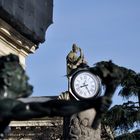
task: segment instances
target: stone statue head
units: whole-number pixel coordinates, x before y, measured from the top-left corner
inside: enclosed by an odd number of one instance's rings
[[[75,119],[74,117],[71,121],[71,125],[75,125],[73,126],[79,125],[79,119],[75,117]]]
[[[75,44],[73,44],[72,47],[73,52],[77,52],[79,49],[77,45]]]
[[[29,96],[32,92],[33,88],[28,82],[28,78],[26,74],[24,69],[22,67],[19,62],[19,60],[18,56],[11,54],[10,54],[6,56],[1,56],[0,59],[0,99],[5,98],[16,98],[25,97]]]
[[[86,127],[87,126],[89,125],[89,119],[88,118],[84,118],[81,122],[82,125]]]

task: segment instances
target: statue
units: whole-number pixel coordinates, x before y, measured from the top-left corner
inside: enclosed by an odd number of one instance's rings
[[[75,119],[74,117],[71,121],[71,123],[70,128],[71,126],[69,134],[70,138],[70,139],[75,140],[79,140],[81,136],[81,131],[79,119],[75,117]]]
[[[74,70],[81,66],[81,64],[85,64],[86,65],[87,64],[85,60],[84,61],[84,56],[82,52],[81,48],[80,48],[75,44],[73,44],[72,47],[72,49],[69,53],[66,58],[67,64],[67,75],[71,74],[73,70]],[[80,53],[78,56],[78,51]]]
[[[80,68],[80,69],[85,68],[83,69],[88,68],[89,71],[94,74],[99,76],[101,78],[102,82],[102,83],[106,88],[104,96],[110,99],[111,100],[116,88],[118,85],[119,81],[122,77],[120,70],[112,65],[112,63],[108,62],[96,63],[98,64],[94,66],[96,67],[89,67],[84,59],[84,56],[82,52],[81,48],[77,47],[76,44],[73,44],[72,49],[72,51],[70,51],[66,58],[67,62],[67,76],[69,84],[68,83],[69,87],[71,84],[69,79],[72,79],[72,75]],[[64,117],[64,139],[73,140],[73,139],[84,140],[93,140],[91,139],[101,140],[101,126],[100,124],[103,113],[100,112],[100,114],[96,109],[96,107],[95,107],[82,111],[68,117]],[[72,91],[65,91],[67,92],[63,92],[59,97],[60,100],[66,100],[73,101],[78,99],[73,96],[73,93],[71,94]],[[73,122],[73,120],[75,120],[79,121],[79,125],[78,122],[76,126]],[[101,103],[102,107],[102,109],[104,108],[104,104]],[[78,50],[80,53],[79,57],[78,55]],[[99,98],[98,96],[95,100]],[[104,112],[103,109],[102,112]],[[79,86],[82,87],[84,86]],[[80,133],[75,133],[78,132]],[[113,73],[112,71],[113,69]],[[68,126],[69,124],[69,128]],[[80,132],[79,130],[80,128]]]
[[[92,135],[92,129],[89,124],[89,119],[87,118],[83,118],[85,119],[81,120],[81,129],[82,133],[81,131],[82,136],[81,134],[81,140],[90,140],[90,139]]]
[[[69,116],[83,110],[94,107],[97,112],[102,113],[106,111],[109,107],[111,103],[110,99],[106,97],[101,97],[94,99],[90,99],[79,101],[74,101],[76,100],[71,101],[59,100],[52,100],[41,103],[35,102],[25,103],[17,99],[21,98],[26,98],[32,94],[33,88],[28,82],[28,78],[24,70],[20,64],[19,65],[19,60],[17,56],[12,54],[9,55],[0,57],[0,138],[4,137],[4,134],[5,130],[9,124],[11,120],[28,120],[28,119],[41,117],[48,116]]]

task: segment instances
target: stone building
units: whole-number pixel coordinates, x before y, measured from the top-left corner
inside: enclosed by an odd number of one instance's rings
[[[6,137],[4,140],[60,140],[62,139],[63,131],[63,119],[59,117],[54,117],[48,118],[50,117],[46,117],[44,118],[34,118],[30,120],[24,121],[12,121],[9,126],[9,130],[8,131],[10,132]],[[41,102],[50,100],[55,98],[57,97],[31,97],[27,99],[19,99],[22,100],[24,102]]]
[[[31,53],[34,53],[37,48],[39,47],[39,43],[43,43],[45,40],[45,34],[47,29],[52,22],[53,10],[53,0],[25,0],[0,0],[0,55],[5,55],[11,53],[13,53],[19,56],[22,65],[25,66],[25,60],[27,56]]]
[[[49,118],[45,117],[47,118],[35,119],[34,119],[27,121],[12,121],[10,125],[10,132],[4,140],[61,140],[62,138],[63,122],[61,118],[57,117],[53,118]]]

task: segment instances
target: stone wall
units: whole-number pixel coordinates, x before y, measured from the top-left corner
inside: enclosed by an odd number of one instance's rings
[[[63,132],[63,118],[59,117],[46,117],[44,118],[35,118],[31,120],[23,121],[12,121],[9,126],[9,133],[5,139],[3,140],[62,140]],[[58,96],[51,96],[47,97],[43,96],[44,97],[34,97],[22,98],[20,99],[21,101],[26,103],[31,102],[43,102],[58,98],[56,97]]]
[[[19,59],[22,66],[25,67],[26,62],[26,58],[30,53],[34,53],[37,47],[37,45],[33,43],[29,40],[23,36],[18,32],[10,25],[5,22],[5,21],[0,18],[0,56],[3,55],[8,55],[10,53],[15,54],[20,57],[19,58]]]
[[[11,122],[10,127],[10,132],[4,140],[62,140],[63,130],[63,119],[59,117],[53,117],[55,118],[50,118],[34,119],[27,121],[15,121]]]

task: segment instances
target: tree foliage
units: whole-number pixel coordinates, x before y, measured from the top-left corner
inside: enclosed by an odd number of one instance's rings
[[[140,138],[140,130],[135,130],[135,131],[128,133],[123,134],[115,138],[115,140],[139,140]]]
[[[107,140],[112,139],[113,139],[112,135],[114,136],[116,140],[138,140],[140,136],[140,130],[139,130],[132,132],[128,131],[134,129],[137,124],[137,127],[140,123],[140,74],[130,69],[116,65],[117,64],[112,63],[112,61],[106,62],[108,61],[101,61],[103,62],[96,63],[95,67],[91,68],[91,71],[96,74],[102,79],[102,83],[105,85],[108,90],[114,89],[115,90],[118,86],[122,87],[118,94],[119,95],[126,98],[127,100],[131,97],[133,96],[138,97],[139,102],[135,102],[129,101],[120,105],[116,105],[111,108],[105,115],[102,120],[103,127],[105,131],[104,131],[104,137],[105,135]],[[108,128],[110,132],[106,131]],[[113,134],[108,134],[111,133]]]

